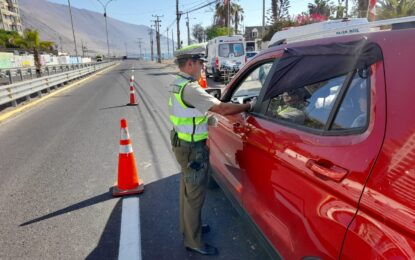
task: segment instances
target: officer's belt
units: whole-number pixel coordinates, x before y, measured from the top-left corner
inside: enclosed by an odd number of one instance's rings
[[[206,144],[206,139],[195,142],[189,142],[179,139],[178,140],[178,146],[185,147],[195,147],[202,146]]]

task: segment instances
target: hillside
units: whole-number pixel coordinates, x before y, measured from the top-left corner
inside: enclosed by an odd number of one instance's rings
[[[41,39],[55,42],[61,51],[61,43],[64,52],[75,54],[68,6],[49,2],[45,0],[19,0],[22,23],[24,28],[33,28],[39,31]],[[87,47],[89,56],[98,53],[107,54],[107,48],[105,28],[105,21],[102,13],[93,12],[88,10],[75,8],[72,5],[72,13],[74,21],[75,34],[77,42],[78,53],[82,54],[82,42]],[[137,42],[137,38],[142,38],[142,53],[150,51],[149,27],[144,25],[134,25],[107,17],[110,48],[111,55],[125,55],[127,48],[129,55],[137,55],[139,51]],[[166,38],[161,35],[161,44],[162,52],[167,52],[167,47]],[[156,52],[155,38],[154,40],[154,52]]]

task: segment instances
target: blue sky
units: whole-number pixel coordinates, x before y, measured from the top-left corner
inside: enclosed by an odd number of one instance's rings
[[[173,27],[176,35],[175,12],[176,14],[176,0],[145,0],[114,0],[107,5],[107,16],[113,18],[123,21],[134,24],[150,26],[151,22],[155,18],[151,15],[161,15],[161,32],[165,35],[167,27]],[[262,0],[233,0],[240,4],[244,10],[244,26],[262,25]],[[214,9],[212,4],[211,7],[206,7],[189,14],[190,27],[195,24],[200,23],[204,26],[211,25],[213,20]],[[103,6],[96,0],[70,0],[71,6],[74,7],[103,13]],[[182,11],[187,11],[207,3],[212,2],[212,0],[179,0],[179,9]],[[295,15],[307,10],[307,4],[312,0],[291,0],[290,15]],[[180,21],[181,38],[186,42],[187,38],[186,20],[183,15]],[[69,0],[48,0],[48,1],[67,5]],[[266,0],[265,5],[266,11],[270,6],[271,0]],[[101,0],[105,4],[108,0]],[[171,35],[171,29],[168,34]]]

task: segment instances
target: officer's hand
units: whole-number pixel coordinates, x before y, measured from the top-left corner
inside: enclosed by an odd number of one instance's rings
[[[208,118],[208,125],[213,127],[217,127],[218,121],[218,120],[214,115],[210,115]]]

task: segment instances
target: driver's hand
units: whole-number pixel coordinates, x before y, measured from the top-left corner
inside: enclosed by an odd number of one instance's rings
[[[255,97],[253,97],[250,102],[250,109],[249,110],[250,112],[254,110],[253,109],[257,101],[257,98]]]

